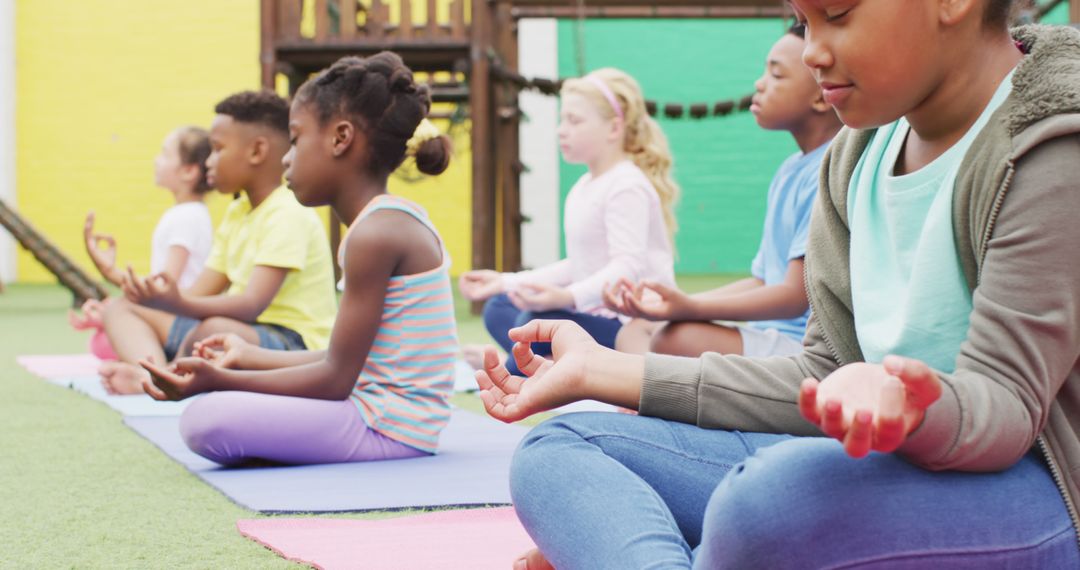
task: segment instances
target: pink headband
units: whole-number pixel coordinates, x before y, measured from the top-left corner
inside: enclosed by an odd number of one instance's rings
[[[611,89],[607,86],[605,82],[593,74],[587,74],[584,78],[599,89],[611,106],[620,120],[624,118],[622,109]]]

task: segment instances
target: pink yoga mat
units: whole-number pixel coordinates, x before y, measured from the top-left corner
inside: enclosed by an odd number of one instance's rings
[[[45,379],[54,379],[95,375],[101,362],[98,358],[90,354],[75,354],[73,355],[35,355],[17,356],[16,361],[31,373]]]
[[[410,570],[448,569],[493,570],[508,570],[519,555],[535,546],[518,520],[512,507],[446,511],[374,521],[315,518],[242,519],[236,523],[241,534],[264,545],[288,560],[309,564],[319,569]]]

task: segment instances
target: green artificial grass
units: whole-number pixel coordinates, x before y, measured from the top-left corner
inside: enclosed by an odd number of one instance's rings
[[[237,506],[121,424],[121,417],[103,404],[35,378],[14,362],[17,355],[77,353],[86,351],[88,336],[69,328],[65,315],[71,302],[70,294],[58,286],[10,285],[0,298],[0,448],[4,454],[0,464],[0,568],[272,568],[297,567],[236,532],[237,519],[264,517]],[[459,301],[459,329],[463,344],[488,342],[480,318],[469,314],[467,304]],[[682,277],[679,284],[690,292],[714,287],[733,279],[727,276]],[[453,399],[455,406],[484,413],[476,395],[457,394]],[[399,511],[325,516],[372,519],[407,514]],[[544,418],[538,417],[524,423],[534,424]]]

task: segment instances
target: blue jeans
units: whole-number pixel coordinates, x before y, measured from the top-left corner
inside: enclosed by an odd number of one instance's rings
[[[284,326],[273,324],[253,323],[251,325],[258,335],[260,347],[275,350],[293,351],[306,349],[306,345],[301,335],[295,331]],[[184,341],[190,332],[196,328],[202,321],[190,317],[176,316],[170,328],[166,342],[163,347],[163,351],[168,361],[172,361],[177,357]]]
[[[505,293],[490,298],[485,304],[483,316],[485,327],[493,339],[509,354],[514,343],[508,339],[508,331],[536,319],[557,320],[571,320],[583,327],[598,343],[609,348],[614,348],[616,337],[623,323],[616,318],[610,318],[571,311],[561,310],[541,312],[522,311],[513,305]],[[533,343],[532,348],[535,354],[542,356],[551,356],[550,343]],[[511,356],[506,364],[510,373],[517,375],[521,374]]]
[[[520,520],[541,550],[559,570],[603,568],[958,568],[1074,568],[1080,566],[1080,547],[1062,498],[1042,458],[1034,451],[1007,471],[987,474],[926,471],[890,454],[876,454],[860,460],[849,458],[835,440],[713,430],[652,418],[610,413],[578,413],[556,417],[533,429],[516,452],[511,469],[511,492]]]

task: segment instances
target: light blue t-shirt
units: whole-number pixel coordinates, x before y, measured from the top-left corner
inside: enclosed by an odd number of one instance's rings
[[[805,256],[812,209],[818,190],[821,162],[829,145],[826,144],[806,154],[797,153],[786,160],[779,169],[770,184],[762,240],[751,267],[751,275],[768,285],[775,285],[783,282],[790,262]],[[763,330],[773,329],[798,341],[802,341],[809,313],[809,308],[803,315],[790,319],[748,322],[748,326]]]
[[[984,111],[967,133],[945,153],[919,170],[902,176],[892,175],[911,128],[904,118],[877,130],[854,171],[848,193],[848,212],[851,228],[850,262],[853,308],[857,337],[866,362],[879,363],[890,353],[918,359],[945,373],[953,372],[960,347],[967,335],[973,300],[959,260],[953,229],[953,192],[959,168],[974,139],[1012,91],[1011,73],[1003,82]]]

